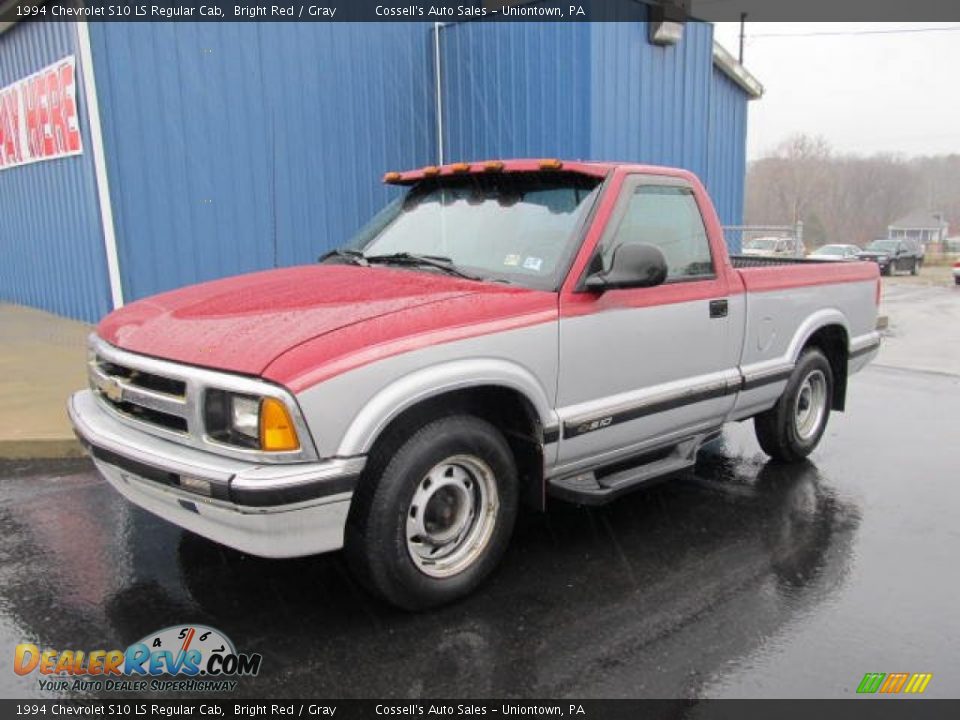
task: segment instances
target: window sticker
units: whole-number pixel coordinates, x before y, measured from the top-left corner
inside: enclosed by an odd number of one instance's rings
[[[525,259],[523,263],[523,268],[537,272],[541,270],[543,262],[542,258],[534,257],[530,256]]]
[[[504,266],[518,266],[521,260],[520,255],[516,254],[508,254],[505,258],[503,262]]]

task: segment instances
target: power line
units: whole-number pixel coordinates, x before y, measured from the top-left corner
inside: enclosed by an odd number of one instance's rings
[[[747,35],[747,39],[764,38],[791,38],[837,36],[853,36],[876,35],[905,34],[932,32],[943,32],[960,31],[960,25],[917,28],[906,28],[883,30],[834,31],[817,31],[801,33],[751,33]]]

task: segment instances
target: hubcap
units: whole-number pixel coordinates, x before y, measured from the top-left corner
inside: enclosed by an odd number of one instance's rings
[[[409,555],[420,571],[432,577],[449,577],[465,570],[478,558],[488,544],[493,532],[499,505],[496,483],[492,470],[483,460],[471,455],[459,455],[448,458],[435,466],[422,478],[415,491],[407,509],[406,534]]]
[[[794,415],[796,434],[803,440],[808,440],[816,434],[822,424],[826,409],[827,399],[827,386],[826,379],[822,371],[815,370],[804,378],[796,397]]]

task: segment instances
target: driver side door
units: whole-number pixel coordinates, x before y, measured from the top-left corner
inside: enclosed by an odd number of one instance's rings
[[[556,471],[561,473],[613,462],[719,427],[733,407],[740,378],[738,363],[743,330],[744,306],[739,283],[731,293],[728,266],[716,263],[709,242],[703,215],[714,212],[703,191],[680,177],[628,173],[623,179],[613,208],[579,284],[561,294],[558,406],[562,434]],[[586,291],[583,276],[608,268],[614,252],[624,242],[640,242],[658,246],[668,262],[667,280],[659,286]]]

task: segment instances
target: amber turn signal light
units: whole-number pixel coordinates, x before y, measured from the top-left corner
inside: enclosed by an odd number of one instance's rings
[[[262,400],[260,411],[260,446],[262,451],[289,451],[298,450],[300,446],[299,440],[291,417],[284,403],[278,399],[269,397]]]

